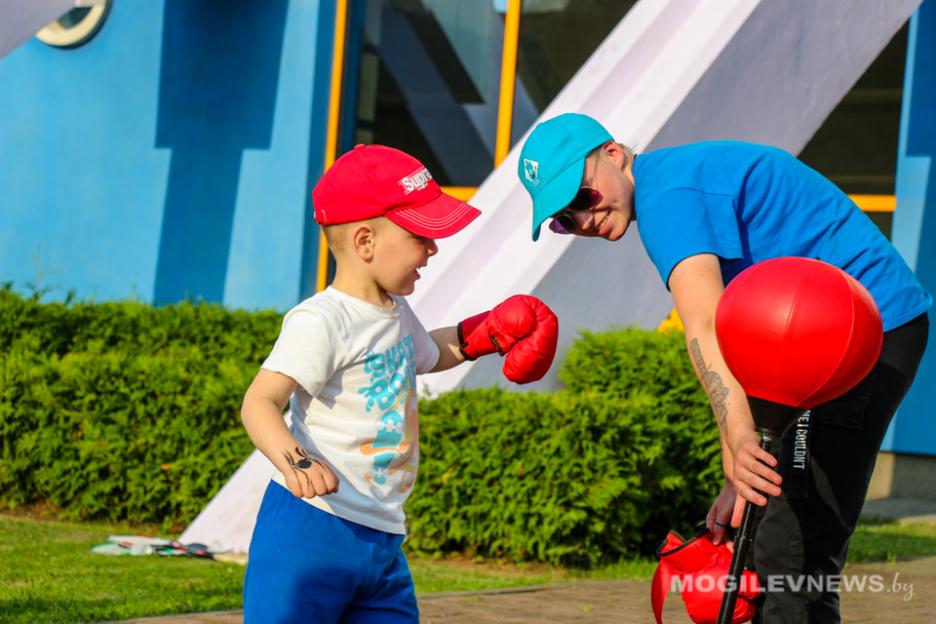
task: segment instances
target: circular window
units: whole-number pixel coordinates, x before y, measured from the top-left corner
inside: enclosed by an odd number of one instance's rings
[[[84,4],[89,6],[79,6],[67,12],[60,18],[47,25],[38,32],[36,36],[39,40],[51,46],[65,48],[72,48],[80,46],[86,43],[96,35],[105,21],[110,10],[112,0],[86,0],[76,4]]]

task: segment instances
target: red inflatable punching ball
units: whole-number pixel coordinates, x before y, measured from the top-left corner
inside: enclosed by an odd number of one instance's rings
[[[721,351],[727,365],[748,396],[789,407],[808,409],[840,396],[854,387],[871,371],[880,354],[883,337],[880,314],[871,295],[855,278],[827,263],[807,258],[785,257],[760,262],[746,269],[731,282],[723,293],[716,314],[716,332]]]

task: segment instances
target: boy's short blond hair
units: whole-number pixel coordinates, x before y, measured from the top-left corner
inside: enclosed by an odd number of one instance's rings
[[[350,231],[355,227],[361,224],[365,224],[369,225],[376,231],[380,230],[381,224],[385,221],[385,217],[373,217],[375,218],[366,219],[344,223],[323,226],[323,231],[327,243],[329,247],[336,256],[340,253],[343,253],[348,247],[348,236]]]

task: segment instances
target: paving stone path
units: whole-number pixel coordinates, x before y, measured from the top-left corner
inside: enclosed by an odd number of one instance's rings
[[[581,581],[563,584],[482,592],[460,592],[427,595],[420,598],[421,620],[424,624],[650,624],[654,622],[650,606],[648,581]],[[842,592],[842,616],[845,623],[936,624],[936,556],[891,564],[853,565],[846,569],[846,575],[877,575],[879,591]],[[243,624],[241,611],[129,620],[121,624]],[[667,601],[663,620],[668,624],[690,623],[679,597],[674,594]]]

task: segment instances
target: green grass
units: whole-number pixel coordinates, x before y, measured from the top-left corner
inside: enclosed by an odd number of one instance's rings
[[[912,523],[900,524],[870,518],[863,519],[850,543],[848,558],[848,563],[892,562],[903,559],[936,556],[936,523]]]
[[[105,542],[108,535],[122,533],[157,534],[153,528],[67,523],[0,515],[0,623],[90,622],[190,612],[240,608],[244,568],[238,564],[169,557],[111,557],[89,553],[90,547]],[[650,579],[656,562],[638,559],[590,571],[570,570],[539,564],[513,564],[499,561],[444,558],[410,557],[410,562],[418,593],[485,590],[528,585],[539,585],[578,579]],[[936,555],[936,524],[903,525],[864,521],[853,538],[849,559],[850,563],[879,562]]]
[[[50,522],[0,516],[0,621],[9,623],[86,622],[195,611],[226,609],[239,606],[244,568],[238,565],[205,560],[162,557],[111,557],[89,553],[91,546],[106,542],[109,534],[140,532],[126,527]]]

